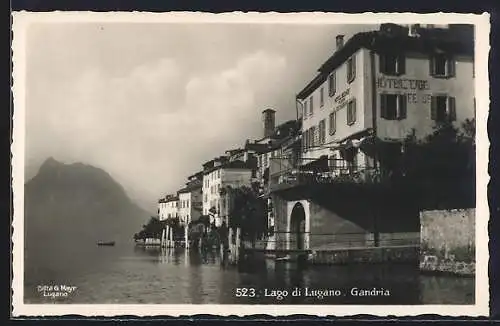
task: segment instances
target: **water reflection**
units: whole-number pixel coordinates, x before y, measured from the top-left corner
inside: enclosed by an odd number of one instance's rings
[[[70,303],[159,303],[174,304],[185,303],[200,304],[204,303],[219,304],[468,304],[474,303],[474,279],[428,276],[420,275],[417,266],[405,265],[390,265],[314,266],[304,267],[296,263],[253,257],[237,267],[228,265],[219,252],[201,252],[195,248],[187,250],[181,248],[137,247],[133,249],[99,251],[95,257],[87,254],[85,267],[77,269],[60,269],[57,274],[47,269],[44,275],[37,275],[46,282],[58,283],[62,282],[79,287],[78,295],[66,300]],[[46,302],[32,288],[40,283],[35,279],[26,279],[26,295],[29,303]],[[389,290],[390,296],[351,296],[352,288],[363,289]],[[343,295],[318,298],[314,296],[304,296],[305,288],[312,290],[339,290]],[[273,291],[286,291],[290,293],[295,289],[300,289],[303,295],[297,296],[289,295],[280,299],[266,295]],[[256,295],[252,297],[237,296],[238,288],[255,289]]]

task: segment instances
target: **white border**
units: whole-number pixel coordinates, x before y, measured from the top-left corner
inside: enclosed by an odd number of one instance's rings
[[[436,314],[450,316],[487,316],[489,312],[488,259],[488,223],[489,211],[487,201],[487,185],[489,178],[487,171],[489,141],[487,135],[487,122],[489,103],[488,59],[489,51],[489,14],[485,13],[481,15],[444,13],[424,14],[402,13],[398,14],[384,13],[343,14],[325,13],[244,13],[238,12],[218,14],[195,12],[156,13],[138,12],[58,12],[34,13],[22,11],[13,13],[13,68],[14,120],[12,152],[13,184],[13,244],[13,316],[53,316],[71,314],[90,316],[108,316],[125,315],[148,316],[160,315],[177,316],[199,314],[211,314],[225,316],[233,315],[242,316],[256,314],[263,314],[284,316],[294,314],[349,316],[361,313],[380,316],[411,316],[423,314]],[[32,305],[23,303],[23,235],[25,121],[25,91],[23,83],[25,79],[25,38],[28,26],[36,22],[52,23],[56,22],[151,23],[251,23],[306,24],[377,24],[388,22],[405,24],[409,22],[426,24],[461,23],[474,24],[476,28],[476,43],[475,54],[476,75],[475,82],[477,110],[476,115],[477,149],[476,153],[477,167],[476,253],[476,280],[475,305],[411,305],[407,306],[342,305],[331,306],[325,305],[198,305],[187,304],[166,305],[68,304],[42,304]]]

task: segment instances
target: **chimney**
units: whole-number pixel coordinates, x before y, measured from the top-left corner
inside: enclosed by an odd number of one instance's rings
[[[337,35],[336,38],[336,50],[340,50],[343,47],[344,43],[344,35]]]
[[[272,136],[274,132],[275,126],[275,111],[271,109],[267,109],[262,112],[263,128],[264,138]]]

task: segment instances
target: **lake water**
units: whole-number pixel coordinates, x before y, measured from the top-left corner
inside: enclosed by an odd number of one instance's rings
[[[48,256],[36,263],[26,264],[25,281],[25,303],[103,303],[126,304],[136,303],[149,304],[337,304],[474,304],[474,278],[464,278],[445,276],[425,276],[420,274],[415,266],[401,265],[316,266],[300,267],[291,262],[277,262],[263,259],[241,267],[221,265],[221,257],[216,253],[203,253],[181,249],[164,250],[137,248],[133,246],[99,247],[90,245],[88,250],[70,255]],[[68,286],[65,297],[51,297],[49,286]],[[314,295],[314,290],[327,291],[327,295]],[[370,295],[361,296],[362,290],[374,290]],[[70,287],[76,287],[72,292]]]

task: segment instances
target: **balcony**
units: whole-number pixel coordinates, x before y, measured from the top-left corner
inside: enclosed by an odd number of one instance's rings
[[[372,184],[377,183],[380,179],[380,174],[378,169],[364,165],[360,165],[346,164],[345,160],[335,159],[321,158],[319,159],[299,159],[295,166],[288,164],[272,164],[269,179],[268,188],[268,192],[277,192],[301,186],[312,186],[322,184],[340,184],[344,183],[367,184]]]

